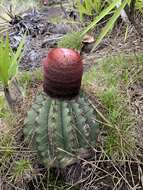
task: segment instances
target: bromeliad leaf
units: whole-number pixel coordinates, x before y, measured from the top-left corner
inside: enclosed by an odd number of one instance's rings
[[[97,16],[95,18],[93,22],[90,23],[92,24],[89,24],[82,32],[83,37],[84,35],[95,27],[97,23],[101,21],[105,16],[109,14],[111,10],[115,8],[118,1],[119,0],[115,0],[106,8]]]
[[[15,54],[14,52],[13,52],[10,46],[8,34],[6,34],[6,39],[4,40],[3,36],[0,40],[0,80],[5,87],[8,86],[8,82],[16,75],[16,72],[18,68],[18,63],[20,60],[22,55],[22,51],[24,43],[24,39],[26,38],[23,38]]]
[[[6,41],[4,42],[3,36],[0,41],[1,41],[0,44],[0,78],[3,84],[6,85],[8,84],[8,70],[10,63],[10,55],[11,53],[9,43],[8,35],[6,35]]]
[[[111,18],[102,30],[99,36],[98,37],[96,42],[92,50],[93,51],[102,40],[109,31],[112,30],[113,27],[115,22],[119,16],[120,16],[121,12],[124,8],[129,2],[129,0],[124,0],[118,9],[116,10]]]
[[[18,65],[22,57],[22,52],[24,44],[25,38],[25,34],[19,45],[16,52],[13,57],[12,62],[9,69],[9,77],[11,78],[15,76],[17,72],[18,68]]]

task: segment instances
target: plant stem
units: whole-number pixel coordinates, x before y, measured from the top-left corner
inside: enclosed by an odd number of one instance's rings
[[[14,100],[11,96],[9,89],[9,88],[10,87],[6,86],[5,85],[4,90],[5,97],[9,106],[11,110],[13,110],[15,101]]]
[[[20,95],[22,95],[22,93],[19,87],[17,79],[15,78],[16,79],[12,81],[17,90]]]

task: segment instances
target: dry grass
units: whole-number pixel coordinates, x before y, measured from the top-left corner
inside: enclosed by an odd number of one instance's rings
[[[32,151],[31,147],[25,140],[22,132],[23,122],[26,115],[36,94],[42,89],[41,80],[42,78],[37,71],[34,75],[30,73],[21,75],[19,80],[24,89],[24,99],[22,104],[17,106],[15,114],[8,118],[7,117],[2,119],[3,123],[7,118],[7,125],[4,125],[3,132],[0,138],[0,186],[3,190],[12,189],[39,189],[43,190],[47,189],[54,190],[68,190],[73,189],[90,190],[94,189],[131,190],[142,189],[143,183],[142,146],[137,142],[136,135],[136,127],[141,117],[138,113],[136,118],[135,113],[132,91],[130,89],[142,80],[142,56],[139,56],[125,59],[121,56],[116,60],[112,59],[108,65],[108,58],[101,64],[99,63],[84,76],[84,88],[91,100],[92,104],[98,115],[98,121],[100,124],[101,128],[96,148],[95,147],[93,156],[87,159],[79,158],[79,161],[75,164],[69,166],[63,170],[59,169],[46,169],[41,163],[36,152]],[[120,106],[121,111],[119,115],[111,114],[112,112],[116,113],[116,109]],[[15,118],[12,123],[10,118]],[[117,87],[114,90],[113,87]]]
[[[42,88],[40,71],[33,73],[21,73],[19,79],[24,97],[23,103],[18,105],[14,114],[10,114],[8,109],[4,110],[4,114],[0,119],[0,189],[5,190],[23,190],[27,189],[42,190],[96,190],[132,190],[143,189],[143,161],[142,153],[143,142],[142,138],[143,134],[143,115],[142,100],[143,88],[142,84],[143,78],[143,55],[136,55],[126,58],[122,57],[117,57],[116,61],[110,58],[103,61],[102,58],[110,54],[114,55],[124,51],[128,54],[135,51],[142,52],[143,43],[137,36],[135,31],[131,25],[126,33],[126,28],[121,32],[122,27],[118,26],[101,45],[93,55],[91,62],[99,58],[100,60],[84,77],[84,81],[83,86],[88,95],[91,99],[94,108],[98,115],[98,119],[101,129],[96,147],[95,146],[93,156],[88,159],[79,158],[78,162],[68,167],[63,170],[54,168],[48,169],[43,166],[36,152],[32,150],[30,145],[26,142],[22,131],[24,119],[28,111],[35,96]],[[86,63],[90,62],[87,58]],[[35,38],[34,43],[35,46]]]

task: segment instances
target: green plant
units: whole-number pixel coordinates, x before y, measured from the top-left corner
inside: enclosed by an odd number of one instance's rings
[[[140,13],[141,12],[143,15],[143,1],[141,0],[136,0],[136,2],[135,7],[137,11],[138,9]]]
[[[26,86],[26,88],[30,87],[27,85],[29,85],[36,82],[41,82],[43,78],[43,75],[41,69],[35,69],[35,70],[31,72],[32,71],[19,72],[18,76],[17,77],[19,82],[22,87]]]
[[[92,49],[93,52],[99,44],[100,44],[103,39],[113,28],[115,23],[119,17],[122,13],[127,4],[130,10],[130,7],[131,1],[129,0],[125,0],[121,2],[120,4],[118,0],[111,1],[107,3],[104,1],[99,1],[85,0],[82,5],[79,0],[77,2],[79,11],[81,16],[84,14],[92,15],[93,7],[98,10],[95,11],[98,13],[90,24],[81,31],[82,32],[75,33],[75,36],[70,34],[66,34],[66,36],[61,39],[60,38],[60,43],[64,46],[62,47],[67,47],[67,43],[68,44],[68,48],[74,48],[78,47],[78,48],[82,47],[82,42],[84,35],[90,31],[97,26],[98,23],[107,16],[111,15],[111,16],[105,26],[102,28],[100,33],[96,40],[94,45]],[[135,27],[139,34],[142,36],[142,34],[140,30],[140,27],[134,22],[133,18],[129,19],[133,25],[134,24]],[[139,11],[142,11],[143,2],[138,1],[137,3],[136,1],[136,5],[138,5],[138,9],[140,8],[141,10]],[[131,17],[132,12],[130,11],[130,16],[129,13],[127,17]],[[79,38],[76,42],[75,39],[77,39],[77,34],[79,35]],[[104,5],[103,6],[103,8],[101,8],[100,4]],[[125,12],[124,12],[125,14],[127,13]],[[105,5],[106,3],[106,7]],[[71,47],[70,45],[71,43]],[[74,43],[74,47],[73,45]]]
[[[17,78],[18,82],[18,87],[19,85],[21,87],[20,92],[21,90],[22,97],[27,97],[29,89],[30,88],[36,85],[39,85],[39,83],[42,83],[43,77],[42,71],[40,67],[39,69],[36,69],[31,72],[32,71],[25,71],[19,72],[16,78]]]
[[[4,96],[0,95],[0,118],[1,118],[6,114],[5,105],[5,100]]]
[[[115,23],[118,18],[121,14],[121,12],[124,8],[129,2],[129,0],[124,0],[117,10],[115,11],[113,15],[110,19],[105,26],[105,27],[102,28],[102,30],[97,39],[94,46],[93,47],[92,51],[99,45],[102,40],[108,33],[109,32],[111,31],[114,26]]]
[[[119,101],[117,89],[114,87],[112,86],[104,90],[103,94],[101,94],[101,99],[108,109],[113,109],[117,102]]]
[[[81,1],[79,0],[77,0],[76,5],[77,3],[77,8],[79,12],[81,20],[83,20],[83,15],[88,15],[92,16],[96,14],[96,15],[100,14],[101,11],[104,7],[105,9],[105,4],[108,4],[108,0],[106,3],[106,1],[98,0],[84,0],[81,4]]]
[[[87,33],[91,30],[96,27],[97,23],[98,23],[106,16],[112,13],[112,16],[107,23],[103,28],[101,32],[97,38],[97,39],[93,48],[92,51],[96,48],[108,32],[112,30],[113,27],[115,22],[119,16],[120,16],[121,12],[124,8],[129,2],[129,0],[124,0],[119,7],[120,8],[116,8],[116,6],[118,2],[118,0],[114,0],[111,4],[101,11],[99,15],[97,15],[93,21],[84,29],[80,32],[79,33],[75,33],[76,35],[78,34],[79,38],[79,40],[75,41],[75,39],[77,39],[78,38],[73,35],[69,39],[68,34],[60,40],[60,44],[62,40],[63,41],[62,45],[64,46],[62,47],[67,47],[67,43],[68,44],[68,48],[70,48],[69,44],[71,44],[71,49],[73,46],[73,42],[72,44],[73,40],[75,43],[74,43],[74,47],[81,47],[83,37],[84,37],[86,33]],[[76,46],[75,44],[76,43]]]
[[[3,132],[1,130],[0,143],[0,172],[5,164],[3,163],[9,162],[9,161],[12,156],[14,152],[14,150],[12,146],[12,138],[11,134],[7,131],[6,130],[8,129],[4,129],[5,133],[1,133]]]
[[[102,114],[101,114],[107,130],[106,129],[107,134],[104,140],[104,145],[105,151],[111,158],[115,160],[120,159],[124,159],[134,157],[138,154],[138,149],[136,145],[136,136],[134,127],[137,121],[135,116],[130,108],[129,103],[130,101],[127,90],[129,88],[129,84],[138,80],[142,80],[143,67],[142,60],[143,54],[139,54],[128,57],[124,55],[120,55],[112,57],[106,58],[91,68],[91,70],[84,75],[83,80],[83,85],[85,90],[89,93],[89,91],[97,97],[103,107]]]
[[[22,51],[24,43],[24,36],[20,43],[17,49],[16,53],[13,52],[10,46],[8,34],[7,33],[5,41],[3,37],[0,40],[0,80],[2,83],[4,90],[5,96],[11,108],[13,101],[13,100],[10,94],[9,87],[9,82],[16,76],[18,69],[18,64],[20,60],[22,55]]]
[[[31,164],[30,164],[29,160],[23,159],[21,159],[17,161],[16,160],[12,169],[11,177],[12,179],[10,180],[15,181],[21,181],[25,176],[28,177],[28,174],[29,176],[31,170],[32,170]]]
[[[40,94],[36,99],[30,111],[26,120],[25,119],[25,124],[24,133],[26,137],[33,139],[33,145],[38,151],[44,162],[46,166],[59,166],[63,167],[67,165],[72,163],[79,155],[80,157],[80,150],[82,154],[82,148],[86,149],[87,147],[91,147],[95,144],[96,138],[96,128],[97,124],[90,118],[94,117],[93,113],[93,109],[91,109],[91,106],[83,97],[76,100],[69,101],[65,101],[55,100],[48,97],[44,94]]]
[[[20,0],[10,0],[10,2],[6,0],[2,0],[4,1],[0,2],[0,34],[3,34],[3,32],[7,31],[9,27],[10,26],[14,23],[20,21],[22,19],[21,15],[29,9],[32,8],[36,8],[38,4],[35,0],[29,0],[25,2],[26,1]]]
[[[81,32],[73,32],[69,34],[67,34],[62,38],[58,41],[58,47],[62,47],[69,48],[77,50],[81,50],[82,46],[82,42],[83,36],[82,37]]]
[[[81,2],[80,0],[76,0],[76,5],[77,5],[76,7],[79,12],[81,20],[83,20],[83,16],[86,15],[92,16],[99,15],[103,9],[104,9],[112,3],[112,1],[110,0],[107,1],[103,0],[84,0]],[[143,4],[142,0],[135,0],[135,9],[142,13],[143,13]],[[117,7],[119,6],[121,2],[119,0],[116,4],[116,8]],[[129,3],[131,2],[130,0]]]
[[[79,93],[80,88],[83,69],[81,58],[78,52],[70,49],[62,48],[56,48],[49,52],[47,57],[44,61],[44,82],[43,87],[45,93],[41,93],[36,99],[31,108],[25,121],[24,133],[27,138],[32,142],[33,147],[37,150],[42,159],[45,166],[49,167],[53,166],[58,167],[63,167],[71,164],[75,162],[79,156],[83,157],[83,153],[84,154],[95,145],[97,132],[97,124],[94,119],[96,114],[92,108],[92,104],[89,102],[87,97],[82,93],[78,98],[77,96]]]

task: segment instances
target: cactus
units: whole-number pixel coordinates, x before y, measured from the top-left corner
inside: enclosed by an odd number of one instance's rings
[[[94,116],[94,111],[91,107],[90,103],[86,99],[83,95],[75,99],[71,100],[58,100],[50,98],[45,94],[43,93],[38,96],[33,104],[31,109],[28,113],[27,120],[26,118],[25,123],[24,132],[25,136],[32,140],[34,146],[39,153],[43,161],[46,166],[58,166],[63,167],[72,163],[82,150],[95,145],[96,139],[97,127],[97,123],[93,120]]]
[[[25,137],[30,140],[32,144],[34,149],[38,151],[39,155],[42,159],[43,163],[48,167],[54,166],[55,167],[64,167],[75,162],[78,156],[93,146],[94,146],[96,141],[97,127],[98,126],[94,119],[95,115],[94,111],[86,96],[82,92],[79,97],[77,94],[79,91],[82,73],[81,60],[77,63],[76,71],[73,75],[73,68],[72,64],[76,64],[75,59],[78,54],[74,54],[73,60],[70,56],[70,62],[68,56],[68,69],[72,67],[72,71],[64,73],[59,72],[58,75],[54,75],[59,66],[62,71],[62,63],[55,64],[56,60],[54,55],[54,62],[49,63],[53,59],[51,54],[48,60],[48,66],[46,65],[45,71],[44,82],[44,92],[40,93],[36,98],[30,110],[26,119],[25,118],[24,131]],[[66,56],[64,58],[69,54],[71,56],[73,52],[66,49],[66,51],[58,48],[52,51],[61,52],[66,52]],[[61,78],[63,75],[65,80],[61,81],[57,79],[59,77]],[[58,88],[60,84],[61,90],[59,93]],[[64,63],[64,69],[67,69],[65,65],[66,60]],[[45,60],[43,64],[47,64]],[[53,64],[56,67],[53,69]],[[52,68],[54,73],[52,75]],[[71,92],[72,88],[74,93]],[[50,63],[52,66],[50,69]],[[61,60],[63,61],[63,56]],[[60,73],[62,74],[60,77]]]

